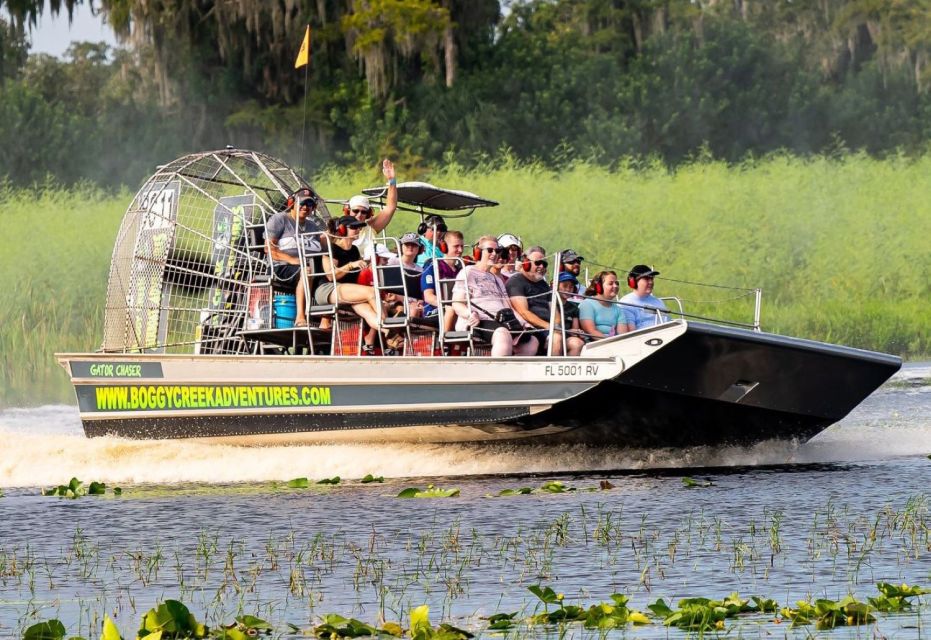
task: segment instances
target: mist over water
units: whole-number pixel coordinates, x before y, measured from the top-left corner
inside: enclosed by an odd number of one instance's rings
[[[84,436],[76,407],[61,405],[0,411],[0,487],[36,487],[62,483],[74,476],[86,481],[129,484],[265,482],[304,476],[311,478],[333,477],[358,478],[368,473],[390,477],[428,477],[461,475],[538,473],[789,464],[867,460],[931,453],[931,363],[910,364],[846,418],[808,443],[772,441],[749,447],[702,447],[686,449],[629,449],[617,447],[547,446],[528,444],[380,444],[329,444],[294,446],[245,447],[204,443],[193,440],[132,440],[108,437],[89,439]]]

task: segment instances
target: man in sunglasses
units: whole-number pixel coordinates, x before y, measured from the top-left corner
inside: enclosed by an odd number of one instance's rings
[[[448,229],[444,219],[440,216],[435,214],[426,217],[420,225],[418,231],[420,236],[419,240],[424,249],[418,257],[416,262],[420,266],[425,266],[428,262],[432,262],[433,258],[442,259],[446,253],[441,249],[444,244],[445,235]]]
[[[364,195],[353,196],[347,203],[348,214],[361,222],[365,222],[366,226],[361,229],[358,237],[353,244],[358,247],[363,258],[370,261],[375,257],[375,236],[386,228],[391,221],[397,208],[398,197],[395,167],[390,160],[384,159],[382,163],[382,171],[387,181],[387,188],[385,206],[378,214],[374,214],[372,206],[368,197]]]
[[[572,274],[578,283],[583,279],[580,277],[581,269],[581,264],[585,259],[572,249],[566,249],[561,252],[562,271]],[[585,289],[584,285],[578,284],[576,293],[583,293]]]
[[[294,287],[298,312],[296,323],[298,326],[306,324],[305,309],[305,289],[301,281],[302,267],[299,256],[299,244],[300,234],[324,231],[325,225],[316,210],[318,202],[316,195],[309,188],[301,188],[288,199],[294,202],[293,206],[276,213],[269,218],[266,224],[266,250],[272,259],[275,279],[279,284],[288,288]],[[310,236],[304,238],[306,253],[320,253],[322,236]],[[313,271],[320,272],[318,256]]]
[[[517,262],[517,273],[508,279],[506,287],[512,305],[515,311],[525,322],[538,329],[537,336],[542,346],[546,347],[550,336],[552,300],[552,289],[546,280],[546,274],[549,264],[545,257],[545,251],[541,246],[529,247],[524,257]],[[567,339],[569,355],[579,355],[584,344],[580,338],[572,336]],[[561,332],[557,330],[552,333],[553,355],[563,355],[563,349]],[[557,309],[554,326],[559,327],[560,319]]]

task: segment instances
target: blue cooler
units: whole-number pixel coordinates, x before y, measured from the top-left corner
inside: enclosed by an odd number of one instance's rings
[[[274,324],[275,328],[293,328],[296,316],[296,299],[294,295],[290,294],[276,294],[273,300],[275,321]]]

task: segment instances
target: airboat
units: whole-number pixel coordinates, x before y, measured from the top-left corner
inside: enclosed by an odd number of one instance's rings
[[[294,326],[278,317],[275,300],[279,294],[264,239],[266,221],[298,190],[317,194],[299,174],[279,160],[252,150],[228,149],[185,156],[159,168],[136,193],[123,218],[111,257],[102,346],[95,352],[56,354],[72,381],[83,426],[88,438],[107,435],[138,439],[199,438],[242,444],[360,441],[460,442],[525,439],[652,447],[753,443],[773,439],[808,439],[845,416],[902,366],[895,356],[762,332],[758,324],[739,326],[690,317],[681,308],[649,328],[588,343],[579,356],[491,357],[469,333],[422,325],[406,311],[384,319],[385,328],[402,339],[401,356],[369,356],[360,351],[363,322],[337,305],[309,308],[307,326]],[[460,217],[498,203],[467,192],[417,182],[398,185],[400,207],[424,217],[431,213]],[[384,272],[373,279],[379,294],[405,292],[406,280]],[[328,220],[326,201],[320,197],[315,215]],[[367,192],[376,199],[386,191],[378,186]],[[397,248],[396,238],[384,237],[379,241]]]

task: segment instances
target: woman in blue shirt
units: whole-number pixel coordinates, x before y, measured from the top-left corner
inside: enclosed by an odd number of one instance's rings
[[[579,304],[579,319],[582,330],[594,339],[599,339],[629,332],[633,330],[627,315],[622,306],[616,303],[616,299],[619,288],[619,282],[616,273],[612,271],[602,271],[594,277],[585,293],[586,298]]]

